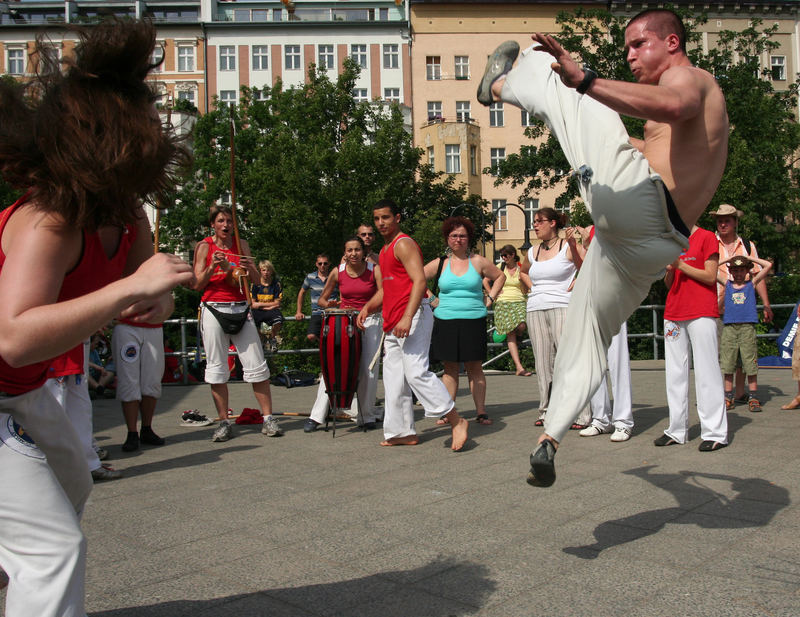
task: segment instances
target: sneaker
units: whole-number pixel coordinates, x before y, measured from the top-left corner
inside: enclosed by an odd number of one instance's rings
[[[97,455],[99,460],[102,461],[107,459],[109,455],[108,451],[102,447],[96,446],[94,449]]]
[[[207,426],[214,423],[206,416],[196,411],[198,410],[189,410],[182,413],[181,418],[180,425],[187,427],[196,426],[198,427]]]
[[[631,431],[629,428],[621,427],[615,427],[614,431],[610,438],[610,441],[615,442],[620,442],[627,441],[631,436]]]
[[[157,446],[161,446],[165,444],[165,439],[159,436],[149,427],[142,427],[140,431],[140,442],[143,444]]]
[[[122,446],[122,450],[126,452],[131,452],[139,449],[139,436],[137,432],[128,432],[128,434],[125,442]]]
[[[212,438],[212,442],[223,442],[228,440],[233,437],[232,427],[231,429],[230,421],[226,420],[220,421],[220,422],[218,427],[213,434]]]
[[[748,402],[749,412],[761,412],[762,408],[760,403],[757,398],[751,397]]]
[[[109,465],[104,464],[100,467],[91,471],[91,474],[94,482],[109,481],[119,479],[123,476],[121,471],[115,469]]]
[[[271,338],[270,338],[268,342],[269,350],[272,354],[277,353],[278,349],[278,343],[275,337]]]
[[[305,421],[303,429],[305,433],[315,432],[320,425],[321,424],[310,418]]]
[[[584,437],[589,437],[596,436],[607,433],[612,431],[609,429],[603,429],[593,424],[588,427],[584,429],[579,432],[579,436]]]
[[[735,407],[735,403],[733,398],[731,397],[726,397],[725,400],[725,407],[726,411],[730,411],[734,409]]]
[[[261,432],[269,437],[278,437],[283,436],[284,433],[273,416],[269,415],[264,417],[264,419]]]
[[[516,58],[519,53],[519,44],[514,41],[506,41],[496,48],[487,61],[484,73],[478,88],[477,95],[478,101],[485,106],[489,106],[494,102],[491,90],[491,86],[496,80],[510,71]]]
[[[678,442],[667,434],[663,434],[658,438],[653,441],[654,445],[658,447],[662,447],[674,445],[679,445],[679,442]]]

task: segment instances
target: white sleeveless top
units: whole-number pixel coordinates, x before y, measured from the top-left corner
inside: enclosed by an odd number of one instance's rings
[[[569,245],[565,242],[563,246],[556,256],[551,259],[543,261],[535,261],[534,246],[528,250],[528,259],[531,264],[529,275],[533,284],[527,301],[527,311],[536,311],[567,306],[571,293],[568,289],[576,272],[576,268],[573,262],[567,259],[566,254]]]

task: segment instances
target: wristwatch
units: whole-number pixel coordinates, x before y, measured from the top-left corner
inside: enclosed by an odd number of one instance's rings
[[[580,84],[576,87],[576,91],[580,94],[585,94],[594,80],[598,77],[597,73],[593,69],[586,65],[584,65],[583,68],[584,75],[583,79]]]

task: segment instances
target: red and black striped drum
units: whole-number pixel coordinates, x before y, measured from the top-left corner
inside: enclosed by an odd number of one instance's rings
[[[355,322],[359,311],[335,309],[324,311],[320,342],[320,359],[323,377],[332,409],[350,409],[358,384],[358,377],[361,355],[361,334]]]

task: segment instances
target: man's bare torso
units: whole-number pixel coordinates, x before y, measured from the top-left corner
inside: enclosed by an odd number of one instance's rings
[[[708,205],[716,190],[726,165],[728,141],[728,121],[724,97],[714,78],[708,72],[692,67],[703,96],[702,110],[694,117],[682,122],[670,124],[648,120],[645,126],[644,154],[653,169],[661,175],[674,200],[681,217],[689,228],[693,226]]]

